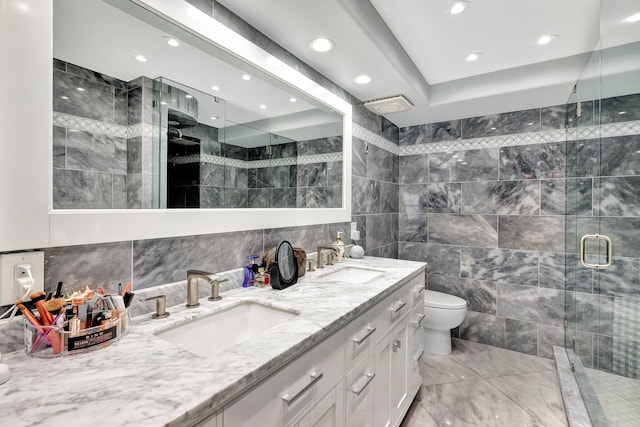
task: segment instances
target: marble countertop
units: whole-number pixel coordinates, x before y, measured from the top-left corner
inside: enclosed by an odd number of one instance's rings
[[[130,332],[118,342],[97,351],[55,359],[39,359],[28,357],[22,351],[5,356],[2,361],[10,366],[12,379],[0,387],[0,418],[14,426],[51,425],[93,425],[104,422],[111,426],[178,426],[189,425],[218,409],[226,402],[267,377],[296,357],[376,304],[411,278],[423,273],[425,264],[411,261],[366,257],[308,273],[295,285],[279,292],[270,288],[239,288],[223,293],[222,301],[210,302],[205,298],[200,300],[201,307],[185,310],[184,304],[168,308],[171,314],[167,319],[151,320],[149,315],[135,318]],[[156,332],[188,320],[235,305],[243,301],[253,301],[301,313],[283,324],[265,330],[261,335],[207,357],[196,356],[155,336]],[[384,274],[361,284],[322,281],[322,275],[349,265],[383,270]],[[214,328],[206,339],[216,339]]]

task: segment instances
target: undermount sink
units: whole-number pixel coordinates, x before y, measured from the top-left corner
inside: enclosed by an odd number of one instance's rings
[[[319,276],[319,279],[330,281],[334,281],[347,282],[357,284],[366,282],[382,275],[384,272],[382,271],[364,268],[352,266],[348,266],[338,270]]]
[[[158,337],[199,356],[205,357],[229,348],[260,334],[270,328],[286,322],[299,314],[297,313],[253,302],[244,302],[220,311],[209,314],[156,333]]]

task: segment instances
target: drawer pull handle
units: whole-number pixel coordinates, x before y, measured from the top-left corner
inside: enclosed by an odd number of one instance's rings
[[[419,285],[417,288],[416,286],[416,290],[415,290],[417,294],[422,294],[424,292],[425,288],[425,286],[423,285]]]
[[[369,326],[368,328],[367,326],[367,332],[360,338],[355,338],[357,337],[352,338],[352,341],[357,345],[359,345],[365,340],[372,334],[376,331],[376,328],[374,327]]]
[[[303,394],[318,381],[323,378],[323,373],[312,372],[310,375],[311,379],[305,386],[294,395],[291,398],[289,394],[282,395],[282,400],[289,406]]]
[[[414,320],[413,322],[417,328],[418,327],[419,327],[424,319],[425,318],[425,314],[423,313],[421,313],[417,320]]]
[[[362,374],[366,377],[364,384],[363,383],[361,387],[356,386],[356,385],[352,386],[352,387],[350,391],[357,395],[358,397],[373,379],[374,378],[376,374],[374,373],[367,372],[366,374]]]
[[[401,300],[397,302],[395,307],[390,308],[390,312],[391,310],[394,314],[399,312],[402,308],[406,306],[406,302]]]
[[[393,352],[397,352],[398,349],[401,348],[401,341],[398,339],[394,339],[392,342],[392,348]]]
[[[413,357],[414,361],[418,362],[422,357],[424,353],[424,349],[420,349],[420,351]]]

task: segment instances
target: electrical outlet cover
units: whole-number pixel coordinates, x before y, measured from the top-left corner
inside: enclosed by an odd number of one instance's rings
[[[15,281],[15,276],[16,266],[22,264],[32,264],[32,274],[34,281],[34,285],[31,292],[44,291],[44,251],[35,251],[30,252],[13,253],[0,255],[0,305],[2,306],[14,304],[16,300],[22,297],[23,293],[17,292]]]

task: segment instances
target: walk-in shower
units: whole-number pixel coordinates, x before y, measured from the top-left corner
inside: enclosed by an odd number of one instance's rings
[[[640,6],[636,1],[618,0],[602,0],[600,4],[600,42],[593,52],[567,104],[566,257],[566,300],[565,346],[574,366],[575,377],[593,426],[637,426],[640,422],[640,315],[640,23],[628,18],[640,12]]]

